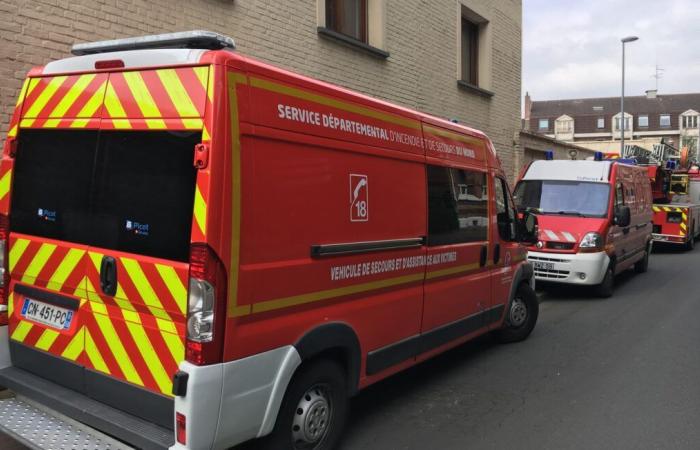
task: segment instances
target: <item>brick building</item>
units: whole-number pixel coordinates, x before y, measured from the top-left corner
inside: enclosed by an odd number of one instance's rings
[[[2,0],[0,4],[0,76],[3,82],[0,92],[0,138],[4,139],[11,109],[25,74],[33,66],[68,56],[72,43],[194,29],[207,29],[229,35],[235,39],[238,51],[276,65],[412,108],[483,130],[491,137],[509,173],[513,174],[519,160],[516,154],[520,116],[522,4],[520,0],[493,1],[487,0],[318,0],[292,1],[256,0],[75,0],[69,3],[50,0]]]
[[[578,145],[606,152],[615,152],[619,150],[621,136],[620,115],[620,97],[614,97],[543,101],[534,101],[526,94],[525,101],[525,125],[531,130],[562,141],[574,142]],[[647,91],[646,96],[625,96],[625,108],[624,131],[625,143],[652,150],[654,144],[665,143],[676,149],[686,147],[697,157],[698,140],[700,120],[700,93],[659,95],[654,91]]]

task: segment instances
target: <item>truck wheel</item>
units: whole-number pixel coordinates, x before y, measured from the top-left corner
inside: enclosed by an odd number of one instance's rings
[[[685,246],[686,250],[691,251],[695,248],[695,238],[694,231],[690,231],[692,232],[689,234],[689,238]]]
[[[642,259],[635,263],[634,268],[635,272],[639,274],[647,272],[648,268],[650,248],[650,245],[647,245],[647,247],[644,253],[644,255]]]
[[[597,296],[603,298],[608,298],[613,295],[614,287],[614,273],[613,269],[610,264],[606,271],[603,281],[595,288]]]
[[[530,334],[534,328],[538,319],[539,307],[539,303],[536,294],[528,284],[521,284],[517,290],[513,299],[510,304],[509,309],[506,313],[506,317],[502,328],[494,332],[495,337],[502,343],[510,343],[525,340]]]
[[[292,379],[282,402],[274,428],[271,434],[262,439],[255,448],[270,450],[329,450],[336,447],[341,435],[347,413],[348,398],[346,376],[339,364],[329,360],[318,360],[301,369]]]

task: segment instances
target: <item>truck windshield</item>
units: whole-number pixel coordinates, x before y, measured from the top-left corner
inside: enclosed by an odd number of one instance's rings
[[[515,189],[514,198],[519,211],[529,209],[542,214],[551,214],[570,215],[586,217],[605,217],[607,213],[609,196],[609,185],[602,183],[571,181],[537,180],[526,180],[520,182]]]

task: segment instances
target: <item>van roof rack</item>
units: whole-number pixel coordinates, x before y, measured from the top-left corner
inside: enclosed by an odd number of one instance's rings
[[[76,56],[130,50],[165,48],[184,48],[217,50],[226,48],[235,49],[235,43],[232,38],[211,31],[201,30],[188,31],[135,37],[76,44],[72,46],[71,53]]]

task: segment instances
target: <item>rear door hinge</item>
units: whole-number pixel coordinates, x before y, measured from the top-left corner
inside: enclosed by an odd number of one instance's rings
[[[209,146],[203,143],[195,144],[194,155],[194,161],[193,163],[195,168],[199,169],[203,169],[208,166],[209,152]]]

